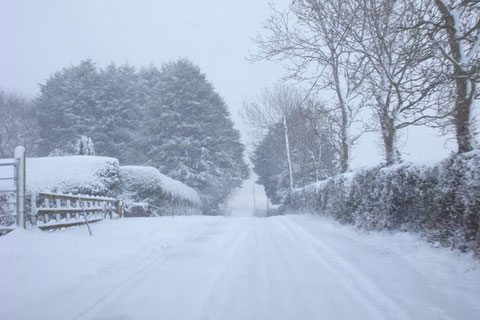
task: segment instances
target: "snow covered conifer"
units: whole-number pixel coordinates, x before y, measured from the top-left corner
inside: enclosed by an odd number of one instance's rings
[[[95,151],[94,144],[91,138],[87,136],[83,135],[78,139],[76,146],[76,154],[79,155],[95,155]]]
[[[96,122],[95,127],[95,131],[92,135],[97,151],[103,155],[114,157],[118,158],[122,163],[136,163],[138,152],[135,132],[139,131],[143,115],[142,110],[142,104],[139,98],[140,93],[138,81],[139,76],[134,67],[127,64],[125,65],[117,66],[112,63],[105,68],[99,71],[99,90],[97,98],[98,106],[98,114],[101,115],[101,120]]]
[[[36,115],[40,124],[39,133],[41,142],[39,148],[40,155],[47,155],[53,150],[58,149],[63,150],[68,153],[74,153],[75,143],[79,134],[85,134],[94,137],[95,125],[99,118],[97,110],[97,101],[98,75],[95,64],[90,60],[85,60],[78,65],[65,68],[51,76],[46,83],[41,85],[40,90],[40,94],[34,101]]]
[[[96,154],[118,158],[123,162],[131,163],[135,162],[137,151],[135,138],[143,116],[139,94],[138,75],[134,67],[128,65],[118,66],[111,64],[104,69],[98,69],[91,60],[85,60],[78,65],[65,68],[51,76],[41,87],[41,91],[34,103],[35,111],[40,123],[40,130],[39,135],[41,139],[39,155],[46,155],[56,149],[72,154],[77,153],[76,147],[78,136],[87,135],[95,145]]]
[[[224,101],[214,90],[212,85],[198,67],[188,60],[181,60],[165,64],[161,69],[161,81],[149,101],[146,122],[146,134],[148,147],[147,156],[150,163],[159,168],[161,172],[169,176],[197,189],[201,195],[207,213],[214,213],[232,189],[241,185],[242,180],[248,176],[248,170],[243,158],[244,147],[240,142],[239,132],[233,128],[233,124]]]

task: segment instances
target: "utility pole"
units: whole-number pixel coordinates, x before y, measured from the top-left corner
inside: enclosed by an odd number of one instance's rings
[[[255,217],[256,214],[256,203],[255,188],[255,182],[253,185],[253,213]]]

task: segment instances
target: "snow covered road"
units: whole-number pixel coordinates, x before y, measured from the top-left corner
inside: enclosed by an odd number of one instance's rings
[[[156,319],[440,319],[477,319],[480,312],[480,263],[467,256],[444,249],[435,249],[407,234],[362,233],[322,218],[307,216],[283,216],[268,218],[224,218],[218,217],[136,218],[102,222],[94,226],[94,237],[90,238],[83,227],[46,234],[39,231],[17,231],[0,239],[0,319],[101,319],[105,320]]]

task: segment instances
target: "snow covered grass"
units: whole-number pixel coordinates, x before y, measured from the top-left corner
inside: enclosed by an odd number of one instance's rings
[[[63,156],[59,157],[27,158],[26,162],[27,174],[27,191],[47,191],[67,193],[81,193],[85,194],[107,196],[115,194],[118,190],[120,180],[118,160],[114,158],[94,156]]]

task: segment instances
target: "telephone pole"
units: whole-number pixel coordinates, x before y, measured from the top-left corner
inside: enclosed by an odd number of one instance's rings
[[[255,217],[256,213],[256,203],[255,188],[255,182],[253,185],[253,214]]]

